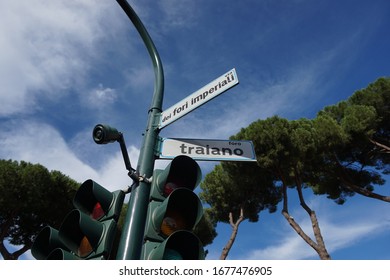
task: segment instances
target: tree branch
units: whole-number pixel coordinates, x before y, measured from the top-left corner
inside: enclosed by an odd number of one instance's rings
[[[240,208],[240,215],[237,220],[238,221],[234,222],[233,215],[233,214],[231,211],[229,214],[229,224],[230,224],[232,228],[232,232],[230,238],[227,243],[223,249],[221,254],[220,256],[220,260],[224,260],[226,259],[231,248],[232,247],[235,240],[238,232],[238,228],[240,224],[244,219],[244,210],[242,205]]]
[[[297,190],[300,202],[300,204],[305,210],[310,216],[312,212],[312,211],[306,203],[303,196],[302,189],[302,181],[299,173],[296,167],[295,169],[294,167],[295,171],[295,178]]]
[[[385,153],[390,153],[390,147],[387,146],[374,140],[370,138],[369,137],[369,141],[375,145],[376,146],[382,149],[380,152]]]
[[[334,158],[337,164],[340,168],[338,170],[338,174],[341,181],[348,190],[352,191],[364,196],[371,198],[377,199],[385,202],[389,202],[390,204],[390,196],[386,196],[370,191],[355,184],[352,181],[349,177],[345,169],[345,168],[340,162],[337,157],[338,156],[334,156]]]
[[[318,223],[318,221],[315,212],[311,210],[309,206],[306,203],[302,191],[302,182],[298,172],[295,167],[295,176],[296,186],[300,202],[300,204],[306,211],[310,217],[315,238],[316,238],[317,243],[312,240],[302,229],[299,225],[294,219],[288,212],[286,207],[282,210],[282,214],[286,219],[290,225],[304,241],[312,247],[318,254],[321,259],[327,259],[325,260],[331,259],[326,249],[322,236]]]
[[[282,214],[286,219],[290,225],[304,241],[308,244],[316,251],[318,250],[317,245],[302,229],[299,225],[294,219],[287,211],[283,210],[282,209]]]

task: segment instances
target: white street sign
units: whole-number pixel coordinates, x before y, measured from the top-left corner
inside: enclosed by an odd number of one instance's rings
[[[164,111],[161,113],[161,117],[159,127],[162,128],[168,125],[187,114],[193,110],[209,101],[227,90],[231,88],[239,83],[237,75],[234,68],[216,79],[187,97]]]
[[[179,155],[186,155],[196,160],[215,161],[256,161],[253,143],[250,141],[222,140],[191,139],[173,138],[163,138],[160,148],[160,153],[159,158],[164,159],[171,159]]]

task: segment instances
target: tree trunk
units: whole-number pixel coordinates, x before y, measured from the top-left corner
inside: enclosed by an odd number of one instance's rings
[[[244,219],[243,211],[243,207],[241,207],[240,210],[240,215],[236,222],[234,223],[233,219],[233,215],[231,211],[229,214],[229,222],[232,228],[232,232],[230,238],[227,243],[223,249],[221,254],[220,256],[220,260],[226,260],[227,257],[230,250],[233,245],[238,232],[238,228],[240,224]]]
[[[308,244],[316,251],[319,256],[321,260],[330,260],[331,258],[328,252],[327,251],[321,235],[316,216],[314,211],[313,210],[310,216],[312,223],[313,231],[318,241],[319,238],[320,242],[316,241],[319,243],[314,242],[302,229],[299,225],[294,219],[288,212],[283,210],[282,213],[291,226],[304,241]]]
[[[0,254],[3,256],[4,260],[16,260],[24,253],[31,248],[31,245],[26,245],[24,246],[18,250],[12,253],[8,252],[3,242],[1,242],[0,245]]]
[[[4,260],[16,260],[24,253],[32,247],[32,242],[28,242],[28,244],[26,244],[18,250],[12,253],[9,252],[5,246],[4,241],[5,243],[5,237],[12,223],[12,221],[16,216],[15,212],[16,214],[16,210],[10,213],[6,218],[2,225],[1,229],[0,230],[0,253],[2,256]]]
[[[283,183],[283,190],[284,196],[283,194],[284,206],[282,212],[282,214],[286,219],[290,225],[304,241],[312,247],[316,251],[319,256],[321,260],[330,260],[331,258],[325,246],[315,212],[311,210],[305,202],[303,196],[302,192],[301,183],[296,175],[297,185],[297,189],[301,205],[305,210],[309,214],[312,225],[314,236],[315,236],[316,242],[311,239],[302,229],[299,225],[289,213],[287,206],[287,186]]]

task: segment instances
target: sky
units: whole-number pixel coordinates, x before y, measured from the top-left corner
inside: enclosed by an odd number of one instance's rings
[[[390,2],[386,0],[212,0],[143,0],[128,0],[146,27],[161,57],[165,79],[163,111],[228,71],[235,67],[239,81],[238,85],[168,126],[160,132],[160,137],[176,137],[196,139],[227,139],[254,121],[277,115],[289,119],[312,118],[324,107],[346,99],[356,91],[366,87],[380,77],[390,76]],[[96,145],[92,139],[93,126],[100,123],[108,124],[123,132],[132,165],[136,166],[153,93],[154,74],[150,58],[136,30],[115,0],[54,0],[0,0],[0,158],[39,163],[51,170],[58,170],[80,182],[92,179],[111,190],[123,189],[130,184],[118,144]],[[323,196],[313,196],[310,190],[305,190],[305,196],[310,207],[316,212],[325,243],[332,259],[390,259],[390,212],[387,203],[355,195],[341,207]],[[277,212],[272,214],[262,212],[258,223],[242,222],[236,241],[229,254],[228,259],[259,259],[316,260],[319,256],[293,230],[281,214],[280,204]],[[217,260],[232,231],[229,225],[219,224],[217,228],[218,235],[212,245],[205,247],[209,251],[208,258]],[[312,234],[309,218],[298,204],[296,193],[290,192],[290,212],[307,233]],[[204,175],[211,171],[217,162],[198,161]],[[390,182],[378,189],[381,194],[390,195]],[[157,160],[155,166],[162,169],[168,160]],[[28,252],[20,259],[30,259],[32,255]]]

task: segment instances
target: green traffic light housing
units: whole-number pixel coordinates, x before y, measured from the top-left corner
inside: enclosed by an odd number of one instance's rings
[[[203,214],[203,208],[199,198],[193,191],[199,183],[201,179],[201,171],[196,161],[187,156],[181,155],[174,158],[168,166],[163,170],[155,170],[153,174],[150,195],[150,199],[148,207],[144,237],[145,242],[142,248],[142,259],[154,259],[189,260],[204,259],[204,251],[202,243],[199,239],[192,231],[202,218]]]
[[[161,241],[176,231],[181,230],[186,230],[191,231],[199,222],[203,214],[203,209],[200,201],[196,194],[185,188],[180,188],[173,191],[163,202],[155,201],[151,201],[149,204],[147,221],[149,221],[146,226],[146,233],[149,240]]]
[[[48,260],[81,260],[77,256],[70,252],[66,250],[59,248],[57,248],[51,252],[47,259]]]
[[[93,219],[89,216],[79,210],[75,209],[65,217],[58,234],[64,245],[78,257],[82,259],[107,259],[109,255],[115,237],[116,229],[116,222],[113,220],[109,220],[102,222]]]
[[[201,260],[205,259],[205,255],[202,243],[200,242],[199,238],[189,231],[182,230],[174,233],[170,236],[162,243],[156,242],[147,242],[145,243],[143,259],[146,260]]]
[[[113,192],[111,192],[92,180],[87,180],[81,185],[76,194],[73,201],[74,206],[93,218],[94,219],[99,221],[103,221],[111,219],[118,221],[121,212],[125,194],[124,192],[120,190]]]
[[[152,188],[151,193],[151,199],[162,201],[174,190],[178,188],[186,188],[192,191],[200,182],[202,174],[199,166],[195,160],[187,156],[181,155],[174,158],[168,166],[163,170],[155,170],[153,174]]]
[[[39,260],[44,260],[48,259],[50,254],[53,250],[57,248],[61,248],[66,249],[66,247],[60,239],[58,235],[58,230],[55,229],[49,226],[45,226],[40,232],[37,236],[31,248],[31,252],[34,257]]]
[[[76,193],[73,202],[76,209],[72,210],[64,219],[58,231],[50,227],[45,227],[38,235],[34,242],[31,250],[33,255],[37,259],[53,259],[60,260],[83,259],[108,259],[111,253],[117,230],[117,222],[122,209],[125,193],[121,190],[113,192],[107,190],[92,180],[86,180],[80,187]]]

